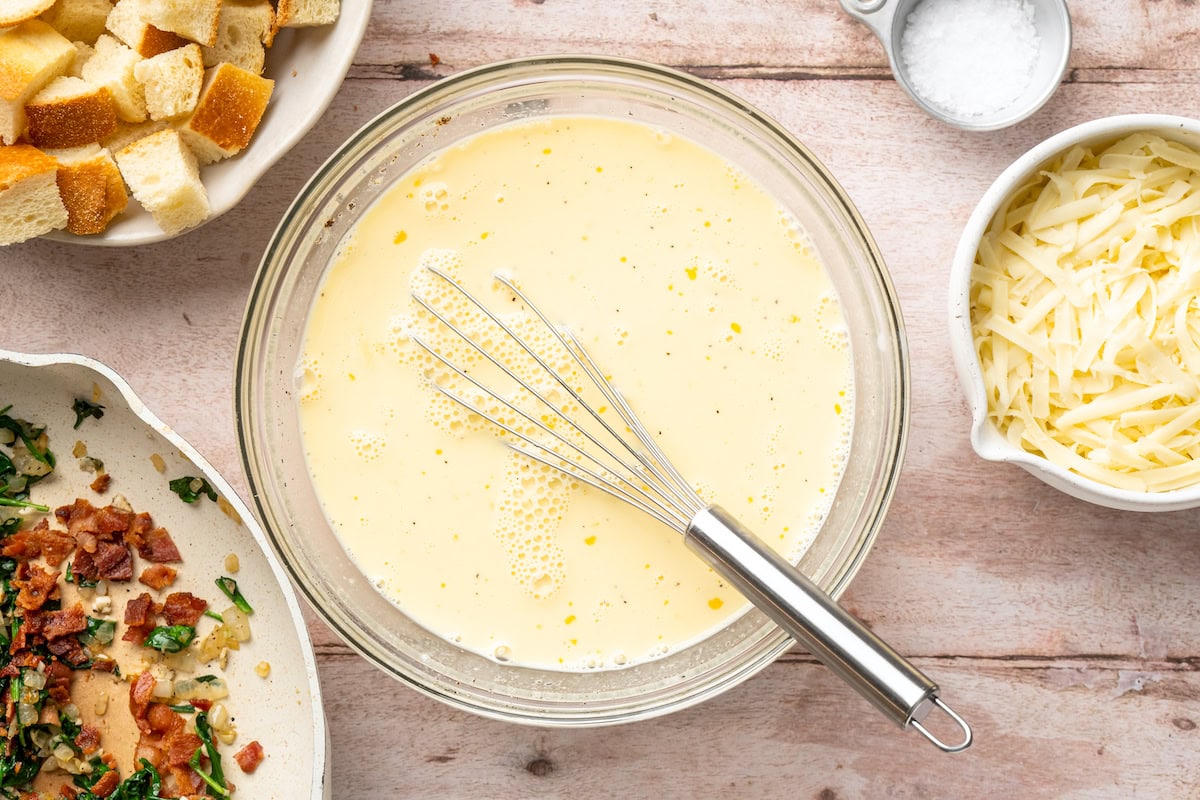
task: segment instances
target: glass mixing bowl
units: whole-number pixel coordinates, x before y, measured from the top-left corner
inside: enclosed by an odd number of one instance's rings
[[[504,664],[463,649],[421,627],[375,589],[345,550],[327,521],[308,473],[299,423],[295,375],[309,311],[327,269],[356,221],[403,173],[432,154],[491,127],[544,116],[592,115],[635,120],[702,143],[763,185],[803,225],[835,284],[847,322],[853,358],[856,399],[849,459],[830,513],[798,566],[826,592],[838,597],[858,570],[881,525],[897,479],[905,440],[909,395],[906,347],[898,304],[880,254],[856,209],[830,174],[803,145],[771,119],[735,96],[686,74],[639,62],[595,57],[538,57],[480,67],[424,88],[383,113],[350,138],[315,175],[288,210],[263,259],[247,306],[237,364],[236,396],[239,443],[259,515],[280,558],[316,611],[353,647],[380,668],[432,697],[489,717],[541,725],[599,725],[642,719],[689,706],[747,680],[786,650],[792,640],[754,608],[705,640],[655,660],[619,669],[582,672],[551,671]]]

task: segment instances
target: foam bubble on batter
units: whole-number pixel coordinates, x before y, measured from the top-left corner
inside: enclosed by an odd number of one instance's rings
[[[797,252],[815,257],[815,250],[809,233],[791,213],[780,209],[779,220],[784,230],[784,234]]]
[[[366,431],[359,430],[351,432],[348,438],[358,456],[368,462],[378,459],[382,454],[387,444],[386,438],[382,434]]]
[[[506,457],[504,483],[500,493],[495,534],[505,550],[511,575],[528,595],[539,600],[549,597],[561,588],[565,579],[563,550],[558,540],[558,528],[569,506],[572,481],[550,467],[510,451]]]
[[[321,395],[323,374],[319,362],[314,357],[305,357],[298,363],[294,378],[296,390],[301,402],[309,402],[319,399]]]
[[[826,292],[819,297],[816,311],[817,315],[817,326],[823,342],[835,351],[842,352],[849,348],[849,334],[842,316],[839,299],[831,292]]]
[[[439,216],[447,212],[450,207],[450,197],[448,185],[443,182],[429,182],[417,189],[416,198],[422,205],[427,214],[431,216]]]

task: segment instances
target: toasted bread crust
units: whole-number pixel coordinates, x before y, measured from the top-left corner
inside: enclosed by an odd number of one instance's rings
[[[58,163],[56,159],[45,154],[31,145],[18,144],[9,146],[0,146],[0,191],[10,188],[16,184],[31,177],[58,169]]]
[[[216,67],[198,102],[196,110],[186,124],[188,130],[211,141],[227,155],[238,152],[248,145],[264,113],[275,83],[231,64],[226,63]]]
[[[68,231],[78,235],[89,235],[101,233],[106,229],[113,218],[124,210],[128,202],[128,197],[123,180],[115,162],[106,151],[100,151],[93,157],[74,163],[63,164],[59,167],[57,183],[62,200],[68,211]]]
[[[144,35],[136,50],[143,58],[149,58],[188,45],[191,41],[172,32],[159,29],[152,25],[147,25]]]
[[[0,56],[0,99],[11,101],[22,100],[40,89],[52,78],[65,71],[73,60],[76,52],[73,44],[44,22],[34,19],[23,23],[15,29],[4,34],[6,46]]]
[[[97,142],[113,134],[117,126],[117,113],[111,92],[107,88],[99,87],[93,93],[44,103],[32,102],[26,105],[27,125],[27,135],[31,143],[40,148],[71,148]]]

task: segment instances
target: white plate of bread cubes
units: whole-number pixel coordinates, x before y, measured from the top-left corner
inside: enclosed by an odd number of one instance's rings
[[[313,126],[335,96],[363,36],[370,13],[371,0],[0,0],[0,246],[39,236],[82,243],[122,246],[152,243],[179,235],[233,208],[265,172]]]

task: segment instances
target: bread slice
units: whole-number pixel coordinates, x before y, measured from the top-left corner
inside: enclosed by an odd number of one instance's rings
[[[26,103],[27,135],[29,142],[40,148],[72,148],[99,141],[115,132],[117,123],[116,108],[110,91],[74,77],[58,77]]]
[[[144,91],[134,74],[134,67],[142,57],[110,35],[104,34],[97,40],[95,53],[84,65],[81,72],[83,79],[108,89],[112,94],[119,118],[127,122],[140,122],[145,120],[147,115]]]
[[[58,161],[57,185],[61,199],[68,212],[67,230],[78,235],[89,235],[101,233],[107,228],[112,219],[124,210],[129,200],[124,181],[116,163],[107,149],[94,144],[72,149],[46,151]]]
[[[152,0],[119,0],[107,18],[106,25],[109,32],[135,52],[144,58],[148,58],[188,45],[187,40],[173,32],[161,30],[147,21],[148,11],[152,4]]]
[[[202,164],[208,164],[235,155],[248,145],[265,111],[273,90],[274,82],[227,63],[208,71],[206,83],[194,112],[180,127],[181,133]]]
[[[40,16],[66,38],[74,42],[93,44],[105,30],[107,18],[112,8],[112,0],[57,0],[51,8]]]
[[[204,79],[203,57],[199,45],[193,43],[184,47],[146,59],[135,66],[135,77],[143,84],[149,117],[153,120],[170,119],[188,114],[195,109]]]
[[[276,28],[291,27],[304,27],[325,25],[334,23],[338,18],[340,10],[340,0],[278,0]]]
[[[71,43],[43,21],[34,19],[26,21],[0,37],[0,143],[13,144],[24,130],[26,121],[24,110],[25,103],[52,80],[66,72],[76,57],[76,49]]]
[[[165,233],[173,235],[203,222],[209,216],[210,208],[205,189],[200,179],[197,160],[175,129],[167,129],[141,139],[117,152],[116,159],[125,180],[132,190],[134,197],[148,210]]]
[[[11,27],[39,16],[54,4],[54,0],[4,0],[0,5],[0,26]]]
[[[231,63],[255,74],[262,74],[265,62],[265,48],[273,38],[275,13],[269,0],[222,0],[218,33],[215,45],[203,48],[204,67],[213,67],[221,63]]]
[[[165,31],[170,31],[202,45],[213,46],[217,41],[221,0],[154,0],[146,6],[145,17],[153,26]]]
[[[68,212],[60,198],[56,181],[58,161],[30,145],[0,146],[0,246],[15,243],[65,227],[68,221]]]

